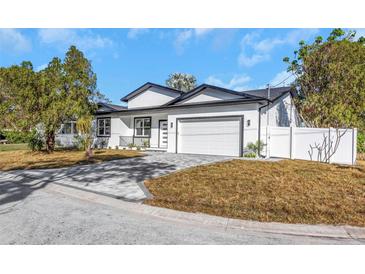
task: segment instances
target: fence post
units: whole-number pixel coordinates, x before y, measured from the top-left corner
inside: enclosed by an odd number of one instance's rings
[[[290,127],[290,159],[295,159],[295,127],[291,126]]]
[[[356,162],[357,154],[357,128],[353,128],[352,131],[352,164],[353,166]]]
[[[331,128],[330,126],[328,133],[328,155],[332,154],[331,153],[331,144],[330,146],[331,140]],[[328,158],[328,163],[331,163],[331,157]]]
[[[270,127],[268,126],[266,126],[266,158],[270,158]]]

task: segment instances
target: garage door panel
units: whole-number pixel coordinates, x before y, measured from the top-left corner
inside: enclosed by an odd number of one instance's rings
[[[178,152],[181,153],[209,154],[216,155],[222,155],[239,156],[240,144],[240,118],[211,118],[199,119],[183,120],[179,121],[178,130]]]

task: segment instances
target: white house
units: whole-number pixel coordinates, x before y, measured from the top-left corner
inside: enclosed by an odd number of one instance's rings
[[[250,142],[255,143],[258,139],[265,140],[266,126],[298,126],[299,120],[292,98],[290,87],[283,87],[245,91],[239,92],[211,85],[203,84],[186,93],[171,88],[148,82],[130,93],[121,99],[127,106],[120,106],[108,104],[100,104],[95,116],[96,126],[96,134],[95,145],[109,147],[147,146],[151,149],[160,150],[175,153],[186,153],[219,155],[242,156],[245,146]],[[62,143],[66,145],[71,143],[69,136],[73,136],[75,127],[71,124],[63,127],[69,131],[60,132],[56,138]]]

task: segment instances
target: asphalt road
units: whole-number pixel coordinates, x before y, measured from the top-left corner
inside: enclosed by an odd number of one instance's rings
[[[350,239],[297,236],[235,230],[226,231],[207,225],[201,225],[178,222],[132,211],[127,207],[103,204],[74,195],[68,195],[56,190],[51,185],[35,185],[29,186],[11,182],[6,184],[3,180],[0,184],[0,244],[357,244],[361,242]],[[6,192],[12,191],[11,199]]]

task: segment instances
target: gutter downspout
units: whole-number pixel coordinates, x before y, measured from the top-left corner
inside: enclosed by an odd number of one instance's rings
[[[259,114],[258,132],[258,153],[260,157],[262,157],[261,152],[261,112],[262,108],[268,107],[270,103],[269,99],[267,103],[267,104],[260,107],[259,108],[258,110]]]
[[[269,111],[268,107],[270,104],[270,84],[267,85],[267,86],[268,92],[267,96],[268,94],[267,104],[260,107],[259,108],[259,115],[258,132],[258,154],[261,158],[262,157],[261,152],[261,112],[262,108],[267,107],[267,111],[266,116],[267,114],[267,127],[269,123],[269,119],[268,115]]]

